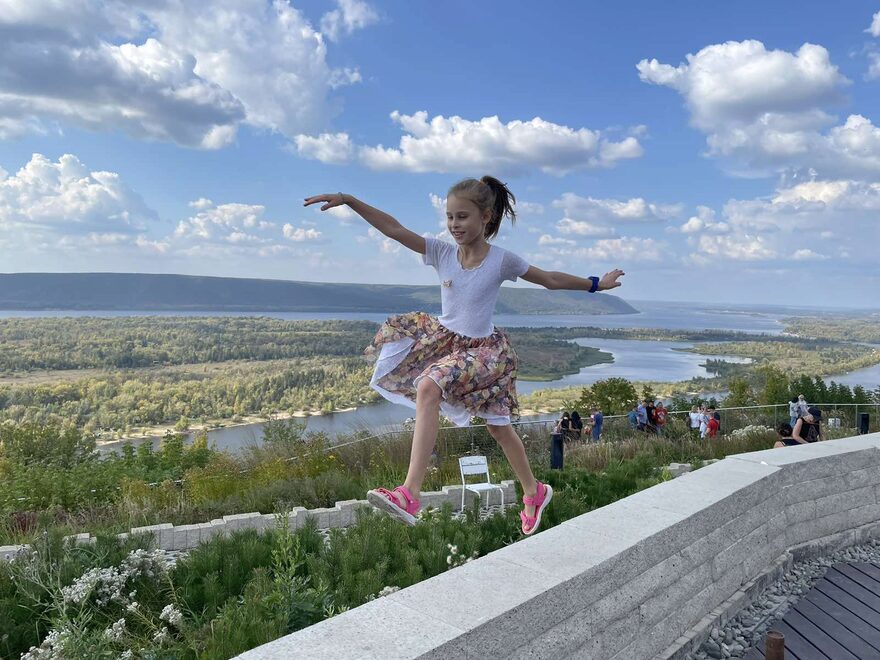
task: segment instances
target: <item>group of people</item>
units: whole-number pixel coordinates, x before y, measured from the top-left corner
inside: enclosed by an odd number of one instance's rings
[[[720,423],[721,419],[720,414],[713,406],[704,405],[699,407],[694,405],[689,414],[689,425],[692,435],[701,439],[712,438],[716,438],[720,430]]]
[[[790,446],[815,442],[824,439],[822,433],[820,424],[822,416],[821,410],[817,407],[809,405],[803,394],[791,399],[789,403],[790,422],[781,424],[777,430],[780,438],[773,446],[778,447]]]
[[[557,422],[554,431],[556,433],[561,434],[566,442],[571,442],[580,440],[583,438],[589,438],[594,442],[600,442],[604,420],[604,416],[600,409],[594,408],[590,416],[587,428],[585,429],[584,421],[581,416],[577,411],[568,412],[564,411],[561,417]]]
[[[662,400],[655,401],[651,399],[646,399],[636,403],[627,416],[630,426],[633,429],[651,434],[662,435],[668,419],[668,410],[665,406]]]

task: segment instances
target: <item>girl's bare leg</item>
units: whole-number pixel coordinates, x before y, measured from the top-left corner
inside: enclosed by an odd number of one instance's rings
[[[404,485],[415,499],[419,499],[422,485],[427,467],[436,441],[439,425],[439,406],[442,399],[442,390],[431,378],[425,377],[417,385],[415,427],[413,437],[409,466],[406,479]],[[406,502],[399,501],[400,505],[405,508]],[[403,500],[402,496],[398,495],[398,500]]]
[[[537,489],[537,483],[530,466],[523,443],[511,425],[487,425],[488,431],[501,447],[520,483],[526,496],[535,497]],[[524,506],[526,515],[533,516],[535,512],[535,506]]]

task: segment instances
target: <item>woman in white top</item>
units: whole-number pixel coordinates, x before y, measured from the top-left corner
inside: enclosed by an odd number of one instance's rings
[[[694,405],[689,413],[689,425],[693,436],[700,437],[701,415],[696,405]]]
[[[454,185],[447,194],[447,228],[455,243],[427,238],[404,227],[395,218],[345,193],[327,194],[306,198],[305,205],[322,203],[321,211],[346,204],[385,236],[422,255],[425,264],[436,268],[441,285],[442,314],[439,319],[419,311],[390,317],[380,329],[366,354],[377,358],[371,385],[389,400],[416,408],[416,420],[409,468],[404,484],[391,490],[381,488],[368,492],[369,502],[409,524],[414,524],[424,475],[437,436],[439,411],[461,426],[467,425],[473,415],[485,418],[489,432],[502,447],[523,488],[522,532],[531,535],[539,526],[542,512],[552,497],[552,488],[534,479],[522,442],[509,423],[519,414],[515,388],[517,359],[505,333],[493,326],[492,317],[501,282],[521,278],[547,288],[595,291],[617,288],[623,272],[617,269],[599,277],[584,278],[560,272],[547,272],[533,266],[517,255],[487,242],[496,236],[505,215],[515,221],[514,197],[505,184],[486,175],[480,179],[466,179]]]

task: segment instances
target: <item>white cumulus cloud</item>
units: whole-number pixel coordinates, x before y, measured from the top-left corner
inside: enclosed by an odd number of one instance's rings
[[[577,256],[613,264],[624,264],[628,262],[655,262],[663,260],[669,250],[669,246],[663,242],[652,238],[632,237],[625,237],[598,240],[590,247],[581,248],[576,251]]]
[[[515,120],[505,123],[495,116],[474,121],[455,116],[450,117],[436,116],[430,119],[424,110],[409,116],[396,111],[390,117],[405,133],[397,147],[363,146],[359,148],[359,158],[367,167],[377,170],[396,170],[416,172],[491,172],[513,174],[537,170],[556,175],[587,168],[612,167],[622,160],[641,157],[643,150],[637,139],[631,136],[614,143],[599,132],[585,128],[573,128],[549,122],[537,117],[529,121]]]
[[[828,258],[827,256],[817,253],[812,250],[807,248],[803,248],[795,251],[791,256],[792,259],[796,261],[809,261],[824,260]]]
[[[323,233],[313,228],[296,227],[289,223],[285,223],[282,229],[284,237],[294,242],[318,241],[322,239]]]
[[[627,200],[605,199],[598,199],[590,197],[584,197],[568,192],[552,202],[553,207],[561,209],[567,218],[592,222],[611,224],[616,224],[630,222],[663,222],[682,213],[684,207],[680,204],[661,204],[651,203],[642,198],[632,198]]]
[[[362,29],[378,22],[379,16],[371,6],[361,0],[337,0],[337,8],[323,15],[320,24],[322,33],[332,41],[337,41],[343,33],[348,35],[359,29]]]
[[[0,231],[8,240],[14,235],[17,241],[32,245],[42,241],[53,242],[63,237],[77,237],[92,236],[88,240],[99,243],[119,242],[124,235],[132,240],[156,219],[156,215],[135,192],[125,185],[117,173],[104,171],[92,171],[74,155],[64,154],[55,162],[40,154],[35,154],[19,171],[11,175],[0,168]]]
[[[850,82],[831,61],[828,51],[822,46],[806,43],[795,52],[767,49],[759,40],[710,45],[686,57],[686,62],[675,66],[644,58],[637,66],[642,81],[672,88],[681,95],[690,113],[692,124],[706,135],[708,155],[730,159],[739,173],[768,175],[777,171],[814,169],[824,178],[847,176],[880,177],[880,131],[869,118],[854,113],[838,126],[829,110],[841,103]]]
[[[580,220],[564,217],[556,223],[556,227],[562,234],[576,234],[582,236],[589,236],[593,237],[606,236],[613,236],[616,231],[612,228],[607,226],[597,225],[587,221]]]
[[[346,164],[353,156],[353,146],[347,133],[324,133],[314,137],[302,134],[295,136],[294,141],[297,151],[301,156],[330,164]]]
[[[327,44],[300,12],[284,0],[224,0],[181,2],[170,0],[73,0],[64,3],[53,0],[6,0],[0,12],[0,137],[52,129],[57,124],[71,124],[99,131],[120,130],[136,137],[162,140],[193,147],[220,148],[233,141],[240,124],[279,132],[290,138],[322,128],[339,109],[337,101],[329,96],[334,87],[360,80],[357,70],[336,70],[327,63]],[[358,27],[357,8],[364,3],[353,0],[339,4],[351,9],[341,25]]]
[[[686,234],[698,233],[699,232],[724,233],[729,232],[730,228],[727,223],[717,221],[715,211],[709,207],[703,206],[698,206],[696,215],[692,216],[678,228],[680,232]]]
[[[542,246],[549,245],[574,245],[577,243],[573,240],[559,237],[554,237],[548,234],[544,234],[539,237],[538,241],[538,245]]]
[[[872,23],[866,31],[870,33],[873,37],[880,37],[880,10],[873,15]]]

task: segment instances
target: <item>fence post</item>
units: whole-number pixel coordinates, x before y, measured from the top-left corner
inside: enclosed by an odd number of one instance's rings
[[[784,636],[781,632],[774,630],[770,630],[767,634],[765,642],[765,660],[784,660]]]

